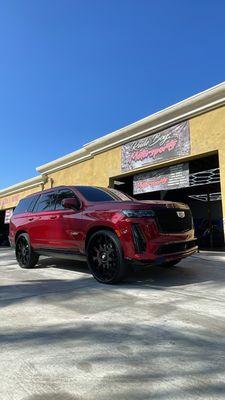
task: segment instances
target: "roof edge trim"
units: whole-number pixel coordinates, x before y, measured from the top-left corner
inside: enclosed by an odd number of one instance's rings
[[[0,198],[3,197],[17,193],[24,190],[27,190],[40,185],[43,184],[45,184],[47,180],[47,178],[45,175],[41,175],[24,181],[8,187],[4,189],[0,190]]]

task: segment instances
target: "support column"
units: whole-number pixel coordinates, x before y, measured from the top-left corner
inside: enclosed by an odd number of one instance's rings
[[[223,150],[219,150],[219,155],[218,153],[219,159],[220,177],[221,192],[222,202],[222,209],[223,219],[224,237],[224,241],[225,239],[225,149],[221,149]]]

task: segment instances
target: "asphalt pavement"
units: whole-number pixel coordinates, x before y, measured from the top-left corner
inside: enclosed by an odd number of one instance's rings
[[[86,264],[78,264],[73,262],[43,258],[36,269],[24,270],[17,265],[12,249],[0,248],[0,400],[134,400],[157,399],[170,400],[225,399],[225,257],[220,253],[200,253],[180,262],[177,266],[172,268],[152,267],[144,271],[131,273],[125,283],[115,286],[108,286],[97,283],[89,273]]]

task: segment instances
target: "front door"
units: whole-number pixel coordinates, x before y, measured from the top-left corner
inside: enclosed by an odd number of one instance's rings
[[[49,237],[49,246],[54,249],[59,250],[63,250],[70,251],[74,253],[80,253],[80,244],[82,241],[82,233],[80,229],[81,225],[82,215],[82,210],[65,209],[62,205],[62,200],[66,198],[71,198],[76,197],[75,193],[70,189],[60,189],[57,194],[55,208],[51,215],[51,231]]]

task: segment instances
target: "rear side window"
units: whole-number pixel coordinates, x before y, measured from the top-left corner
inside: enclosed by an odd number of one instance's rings
[[[56,205],[55,209],[57,210],[64,209],[64,208],[61,203],[62,203],[62,200],[68,198],[75,198],[76,196],[73,191],[72,191],[69,189],[62,189],[61,191],[60,189],[57,196]]]
[[[35,205],[34,212],[40,212],[54,210],[55,206],[56,194],[55,192],[50,192],[48,193],[42,194]]]
[[[28,212],[32,212],[37,201],[40,196],[40,194],[38,195],[33,196],[30,204],[29,205],[27,210]]]
[[[29,209],[33,199],[33,196],[30,197],[26,198],[25,198],[21,200],[20,201],[16,208],[15,209],[13,213],[13,215],[24,213],[29,211],[27,210]]]

